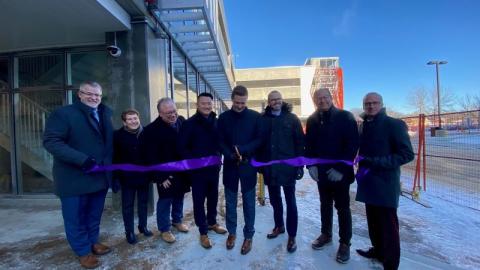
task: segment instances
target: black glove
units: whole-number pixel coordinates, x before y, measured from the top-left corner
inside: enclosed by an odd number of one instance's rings
[[[298,180],[302,179],[303,178],[304,172],[303,166],[301,167],[297,167],[297,169],[295,179]]]
[[[363,159],[359,161],[359,167],[366,168],[368,168],[372,166],[372,163],[371,158],[365,157]]]
[[[94,168],[97,164],[96,159],[92,157],[88,157],[81,166],[81,169],[86,172],[87,172]]]

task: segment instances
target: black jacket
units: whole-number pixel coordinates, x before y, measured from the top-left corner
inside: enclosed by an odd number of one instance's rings
[[[180,131],[179,138],[179,145],[178,145],[180,153],[183,159],[189,159],[210,156],[220,156],[220,150],[218,136],[216,115],[213,111],[207,119],[198,112],[184,122]],[[190,181],[200,181],[203,179],[218,179],[220,169],[220,165],[189,171],[188,174],[190,177]]]
[[[408,133],[406,124],[401,120],[387,116],[383,109],[371,121],[365,120],[361,126],[360,144],[359,155],[366,158],[360,162],[360,168],[370,170],[366,175],[356,180],[358,184],[356,200],[372,205],[397,208],[400,194],[400,166],[414,160],[414,154]]]
[[[146,126],[140,137],[141,152],[143,159],[143,163],[146,165],[152,165],[182,160],[178,147],[178,136],[179,130],[184,121],[183,117],[179,116],[176,124],[178,128],[175,128],[166,123],[159,117],[153,122]],[[189,191],[189,184],[185,176],[185,172],[167,172],[155,171],[148,174],[148,179],[157,183],[159,197],[171,197],[182,194]],[[161,184],[164,180],[168,179],[171,175],[171,181],[172,185],[166,190]]]
[[[263,140],[261,132],[261,118],[258,112],[246,108],[239,113],[232,110],[228,110],[220,115],[218,121],[218,131],[221,151],[224,156],[223,179],[224,186],[232,190],[237,190],[239,186],[236,186],[238,177],[243,180],[244,185],[241,187],[246,191],[256,186],[256,174],[257,170],[249,164],[251,160],[256,154]],[[237,146],[243,158],[244,162],[239,165],[231,156],[235,153],[234,146]]]
[[[262,128],[265,136],[265,140],[259,152],[258,159],[261,161],[267,161],[292,158],[304,155],[304,147],[305,141],[301,123],[297,116],[291,112],[291,106],[285,102],[282,106],[281,114],[278,116],[273,115],[269,106],[266,107],[265,111],[262,115]],[[297,167],[281,164],[276,164],[271,166],[262,167],[260,171],[264,174],[265,184],[270,185],[283,185],[287,186],[296,184]]]
[[[350,112],[335,108],[333,105],[328,111],[322,112],[318,110],[311,115],[307,120],[306,131],[306,156],[309,157],[329,159],[353,161],[356,157],[359,144],[358,128],[354,117]],[[354,180],[354,174],[353,167],[342,163],[336,163],[334,164],[322,164],[317,166],[318,168],[319,181],[328,181],[326,172],[332,167],[343,174],[343,181],[347,181],[351,184]]]
[[[126,163],[131,164],[142,165],[142,159],[140,151],[140,142],[139,137],[142,131],[141,129],[138,134],[129,132],[123,127],[114,132],[114,149],[113,162],[116,164],[124,164]],[[116,171],[114,173],[114,177],[119,180],[122,187],[136,187],[148,184],[149,182],[147,178],[145,173],[138,172]]]
[[[73,196],[97,192],[108,188],[111,182],[111,172],[89,173],[84,172],[81,167],[89,157],[93,157],[99,165],[109,165],[112,163],[113,145],[113,128],[111,120],[112,113],[110,109],[102,104],[99,105],[98,110],[100,118],[100,125],[91,115],[92,109],[78,100],[74,104],[62,107],[52,112],[47,120],[43,140],[43,144],[46,150],[51,153],[54,159],[53,169],[54,187],[55,194],[59,196]]]

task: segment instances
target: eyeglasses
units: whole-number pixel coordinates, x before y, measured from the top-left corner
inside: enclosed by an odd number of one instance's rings
[[[79,92],[89,97],[94,97],[101,98],[102,96],[102,94],[93,93],[89,92],[86,92],[79,90]]]
[[[380,102],[376,101],[374,102],[364,102],[364,106],[368,107],[369,106],[377,106],[381,104]]]
[[[161,113],[165,115],[174,115],[178,112],[175,110],[171,110],[173,111],[161,112]]]

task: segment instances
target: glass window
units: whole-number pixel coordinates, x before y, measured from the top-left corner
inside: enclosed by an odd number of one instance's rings
[[[63,55],[44,55],[40,56],[26,56],[18,58],[18,75],[19,87],[52,86],[63,86],[64,82],[64,66]]]
[[[11,110],[10,93],[0,93],[0,193],[11,193],[12,191],[11,157],[11,153],[12,149],[11,144]]]
[[[62,90],[58,91],[36,91],[17,93],[16,104],[16,116],[17,152],[18,156],[21,161],[21,173],[24,193],[49,193],[53,192],[52,166],[53,162],[52,156],[43,148],[42,141],[45,126],[45,122],[51,112],[66,103],[65,96],[65,91]]]
[[[196,112],[196,108],[197,88],[197,72],[189,62],[188,67],[188,91],[189,89],[188,97],[189,103],[188,101],[189,107],[188,116],[192,116]]]
[[[173,61],[174,87],[174,96],[173,98],[175,102],[177,108],[178,114],[186,118],[188,114],[187,109],[187,98],[186,79],[185,62],[185,58],[178,49],[174,45],[172,52]]]
[[[199,83],[199,93],[205,92],[206,85],[205,82],[203,78],[200,78]]]
[[[4,91],[8,90],[9,86],[9,80],[8,63],[8,59],[0,59],[0,91]]]
[[[104,88],[109,84],[107,69],[107,54],[103,51],[94,51],[90,52],[73,53],[70,55],[71,71],[71,85],[78,87],[83,81],[95,81],[99,83]],[[103,89],[104,92],[107,89]]]

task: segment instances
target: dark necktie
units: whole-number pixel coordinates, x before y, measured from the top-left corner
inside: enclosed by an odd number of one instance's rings
[[[92,116],[97,122],[98,124],[100,121],[100,120],[99,116],[98,111],[97,109],[93,109],[91,114]]]

